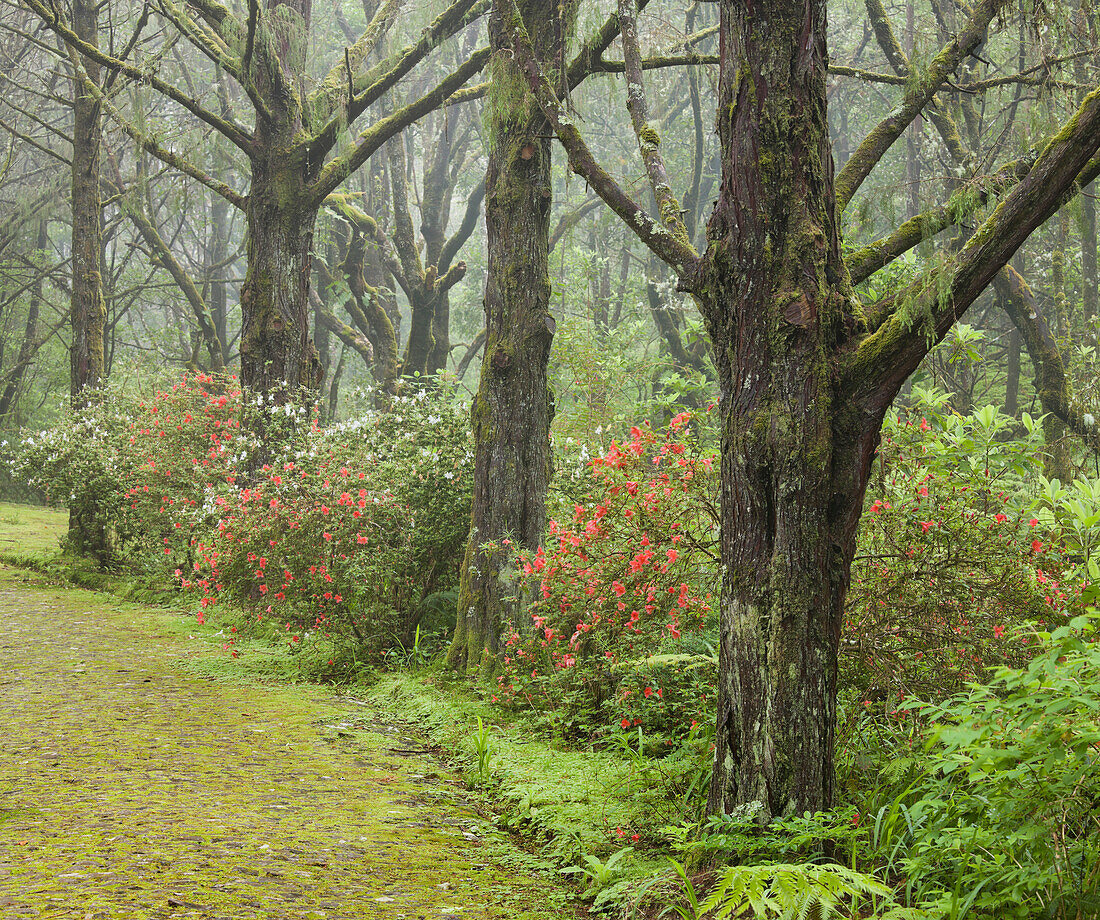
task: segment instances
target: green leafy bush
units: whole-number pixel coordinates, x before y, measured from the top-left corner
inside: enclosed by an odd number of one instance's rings
[[[1038,426],[1031,422],[1020,438],[1007,437],[1014,422],[990,406],[965,417],[942,410],[943,396],[917,390],[917,407],[890,416],[885,424],[876,470],[868,494],[846,611],[841,660],[842,682],[856,702],[940,696],[958,689],[1000,664],[1025,661],[1030,654],[1026,643],[1014,637],[1015,626],[1032,623],[1063,623],[1070,598],[1065,583],[1067,561],[1049,521],[1044,523],[1033,508],[1043,444]]]

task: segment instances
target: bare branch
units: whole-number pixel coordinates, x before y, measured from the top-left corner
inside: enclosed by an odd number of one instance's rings
[[[442,105],[456,91],[483,69],[489,58],[489,49],[481,49],[430,91],[419,98],[380,120],[360,134],[357,144],[351,151],[336,158],[326,166],[310,188],[311,199],[319,205],[376,151],[393,136],[429,112]]]
[[[695,251],[691,245],[681,212],[680,203],[672,192],[664,161],[659,149],[660,137],[648,120],[648,109],[638,44],[635,0],[618,0],[621,35],[627,81],[627,107],[651,188],[665,229],[679,242]]]
[[[134,80],[152,87],[209,125],[245,152],[250,151],[251,137],[247,129],[227,118],[223,118],[206,109],[197,101],[154,74],[107,54],[83,40],[42,0],[23,0],[69,47],[84,56],[109,69],[117,71]]]
[[[970,20],[931,62],[926,73],[919,79],[910,81],[901,103],[866,136],[836,178],[835,185],[837,213],[842,213],[862,183],[887,151],[929,102],[959,65],[982,41],[990,22],[1007,0],[979,0],[974,6]]]
[[[539,105],[565,150],[572,171],[583,177],[599,196],[656,255],[676,269],[682,278],[694,274],[699,258],[693,247],[678,240],[661,226],[634,201],[596,161],[579,131],[558,100],[550,83],[537,63],[527,35],[518,27],[513,34],[513,53]]]

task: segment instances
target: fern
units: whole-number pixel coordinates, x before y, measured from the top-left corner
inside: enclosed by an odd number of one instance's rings
[[[841,865],[816,865],[770,864],[753,866],[735,866],[726,870],[701,906],[704,913],[713,911],[716,920],[747,915],[762,920],[774,917],[780,920],[826,920],[839,915],[838,907],[842,902],[852,899],[872,896],[893,903],[891,890],[871,877]],[[904,920],[904,914],[893,913],[894,920]]]

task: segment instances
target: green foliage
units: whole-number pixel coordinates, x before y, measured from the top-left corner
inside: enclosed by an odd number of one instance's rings
[[[581,853],[582,864],[571,866],[561,870],[563,874],[580,876],[584,879],[586,894],[595,895],[607,888],[620,876],[625,867],[624,863],[634,852],[634,847],[625,847],[614,852],[605,861],[587,853]]]
[[[775,918],[782,920],[828,920],[833,917],[858,916],[857,912],[844,912],[844,903],[872,897],[888,903],[892,900],[892,892],[888,887],[869,876],[841,865],[825,865],[770,863],[769,864],[733,866],[723,872],[701,906],[703,913],[712,912],[716,920],[728,917]]]
[[[632,427],[630,441],[612,443],[606,452],[575,468],[576,479],[565,481],[562,500],[552,512],[547,546],[519,559],[523,577],[536,584],[538,599],[531,609],[533,629],[508,636],[498,692],[518,704],[545,709],[560,729],[581,736],[644,725],[649,732],[685,736],[702,714],[699,697],[713,696],[714,659],[653,658],[654,652],[682,652],[677,643],[710,624],[710,595],[716,587],[716,521],[713,455],[691,429],[687,412],[675,417],[662,437],[647,427]]]
[[[878,840],[905,873],[911,900],[937,908],[956,920],[970,912],[1001,917],[1078,917],[1078,910],[1093,910],[1100,901],[1100,757],[1100,646],[1096,642],[1098,615],[1089,613],[1053,630],[1034,634],[1042,652],[1021,668],[999,668],[990,683],[920,710],[928,725],[928,772],[908,790],[894,810],[906,823],[894,834],[883,833]]]
[[[763,827],[759,821],[760,803],[754,803],[728,814],[709,815],[702,823],[686,823],[666,829],[674,850],[684,854],[690,863],[722,861],[746,862],[783,861],[798,855],[809,860],[817,859],[826,848],[835,852],[852,852],[857,843],[867,836],[867,830],[851,807],[838,809],[834,811],[775,819]]]
[[[477,720],[478,728],[476,734],[472,737],[477,757],[477,767],[478,781],[483,784],[488,781],[490,774],[490,764],[491,748],[488,728],[484,724],[482,717],[478,715]]]
[[[1012,636],[1016,627],[1033,622],[1061,622],[1072,599],[1071,574],[1051,517],[1035,516],[1033,494],[1040,481],[1041,433],[1035,425],[1017,439],[1006,438],[1013,421],[989,406],[965,416],[945,411],[945,395],[915,388],[916,406],[888,416],[862,522],[847,607],[841,662],[845,685],[856,703],[945,695],[1005,662],[1025,660],[1030,649]]]

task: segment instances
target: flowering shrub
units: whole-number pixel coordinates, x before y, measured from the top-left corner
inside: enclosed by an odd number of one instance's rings
[[[441,391],[397,399],[388,413],[367,415],[326,429],[310,429],[276,462],[264,466],[255,482],[215,499],[221,513],[216,528],[198,545],[199,557],[183,584],[202,591],[202,604],[210,605],[225,595],[258,607],[257,619],[272,618],[287,625],[293,643],[304,630],[326,639],[342,634],[375,648],[398,642],[407,645],[425,613],[433,609],[432,599],[455,586],[469,524],[472,460],[466,417],[449,393]]]
[[[218,522],[217,506],[210,499],[235,485],[240,477],[240,459],[234,451],[240,441],[242,392],[235,377],[216,377],[200,374],[182,376],[147,399],[138,399],[130,406],[120,455],[126,459],[121,468],[122,501],[118,519],[128,537],[128,558],[136,560],[152,576],[167,577],[176,570],[191,569],[196,561],[196,545]]]
[[[644,716],[628,714],[623,704],[634,691],[623,678],[622,662],[647,658],[666,643],[680,639],[683,630],[699,631],[709,620],[717,570],[716,462],[712,452],[702,445],[688,414],[682,413],[660,435],[647,426],[631,428],[629,440],[612,443],[605,453],[586,462],[586,475],[567,484],[568,504],[549,523],[549,543],[518,563],[524,575],[537,582],[537,600],[532,609],[532,631],[508,638],[499,687],[507,697],[558,710],[557,719],[579,731],[605,707],[625,725],[640,724]],[[640,687],[641,698],[652,702],[653,713],[673,707],[682,721],[685,713],[660,689]],[[668,719],[659,715],[657,719],[667,729]],[[691,719],[679,727],[687,732]]]
[[[1073,590],[1064,585],[1065,556],[1033,507],[1043,442],[1034,424],[1021,439],[1005,437],[1011,420],[989,407],[966,417],[939,412],[935,394],[926,394],[924,403],[886,419],[877,472],[869,489],[846,612],[842,653],[842,681],[867,700],[917,695],[939,697],[981,677],[993,666],[1022,662],[1029,652],[1026,641],[1013,636],[1016,625],[1063,621]]]
[[[397,399],[387,414],[372,413],[322,430],[301,407],[249,405],[248,412],[266,412],[288,434],[279,456],[257,468],[256,447],[242,433],[243,396],[235,379],[196,375],[178,377],[145,399],[110,390],[96,406],[68,415],[58,427],[23,439],[14,469],[59,501],[91,511],[109,537],[116,557],[158,580],[173,579],[197,598],[199,620],[223,597],[255,610],[253,621],[284,624],[295,647],[307,636],[329,640],[350,637],[357,649],[408,641],[423,617],[446,607],[437,600],[454,586],[469,522],[472,455],[465,412],[445,387]]]

